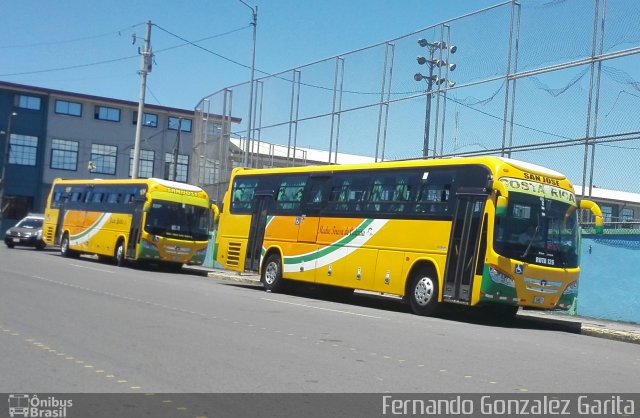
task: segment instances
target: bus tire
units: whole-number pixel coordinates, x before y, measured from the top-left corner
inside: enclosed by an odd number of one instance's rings
[[[75,251],[70,249],[70,242],[68,233],[65,232],[62,238],[60,246],[60,251],[62,256],[66,258],[73,257],[73,258],[77,258],[80,254]]]
[[[123,267],[126,263],[125,257],[125,253],[124,240],[120,239],[117,243],[114,255],[115,264],[119,267]]]
[[[269,292],[277,292],[282,290],[283,286],[282,269],[282,265],[280,257],[278,253],[273,253],[267,257],[262,268],[261,281],[265,290]]]
[[[425,316],[431,315],[435,313],[439,306],[438,298],[439,292],[439,288],[437,278],[432,270],[423,267],[418,269],[412,274],[411,283],[407,295],[411,309],[414,314]]]

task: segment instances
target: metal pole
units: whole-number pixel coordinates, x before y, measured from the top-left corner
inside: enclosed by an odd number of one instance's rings
[[[429,147],[430,125],[431,101],[431,93],[433,82],[433,65],[430,63],[433,61],[434,51],[434,47],[428,46],[430,55],[429,71],[429,75],[427,79],[426,105],[425,116],[424,140],[423,145],[423,157],[427,158],[429,153]]]
[[[141,78],[137,119],[135,142],[134,143],[134,149],[132,173],[132,178],[134,179],[138,178],[139,168],[140,147],[143,118],[146,87],[146,81],[147,75],[151,70],[151,50],[150,46],[151,28],[151,21],[147,21],[147,31],[143,50],[142,54],[140,74]]]
[[[250,145],[252,132],[253,96],[255,68],[256,35],[257,23],[257,14],[258,10],[257,6],[253,7],[250,6],[242,0],[238,0],[244,5],[251,9],[252,13],[253,38],[252,57],[251,71],[250,82],[249,103],[247,127],[247,137],[245,153],[243,157],[243,166],[249,166],[249,153],[251,149]]]
[[[509,87],[510,81],[509,77],[511,70],[512,49],[513,39],[513,32],[515,13],[515,0],[511,2],[512,4],[510,19],[510,26],[508,46],[508,55],[506,71],[505,78],[505,97],[503,115],[502,143],[501,150],[501,157],[505,156],[506,135],[507,123],[508,110],[509,98]]]
[[[5,139],[4,150],[2,161],[2,174],[0,180],[0,228],[4,217],[4,195],[6,180],[6,176],[8,160],[10,150],[10,146],[11,126],[13,117],[17,116],[17,112],[13,112],[9,114],[7,121],[7,127],[5,135]]]
[[[511,112],[509,124],[509,150],[507,155],[510,159],[512,155],[511,149],[513,145],[513,135],[514,119],[515,109],[516,91],[516,87],[517,79],[513,79],[512,84]],[[519,44],[520,21],[521,15],[521,8],[518,2],[514,3],[518,10],[517,15],[516,25],[515,44],[513,72],[517,74],[518,68]]]
[[[596,85],[596,90],[594,114],[593,132],[593,136],[597,137],[598,114],[599,110],[599,96],[600,90],[602,61],[598,62]],[[592,196],[595,156],[596,144],[594,140],[591,147],[590,177],[589,182],[589,196]],[[601,27],[599,51],[600,56],[603,51],[604,37],[606,14],[606,0],[603,0]]]
[[[376,143],[375,154],[375,162],[378,162],[378,157],[382,124],[383,110],[384,107],[388,106],[388,103],[385,103],[385,91],[387,68],[389,49],[389,44],[386,44],[381,86],[380,94],[379,109],[377,131]]]
[[[389,71],[389,81],[387,87],[387,93],[385,111],[384,121],[383,136],[381,156],[381,161],[384,161],[387,133],[388,121],[389,107],[389,103],[390,99],[392,78],[393,72],[393,68],[395,49],[395,44],[386,44],[391,47],[391,61]]]
[[[582,196],[591,196],[586,194],[587,180],[587,173],[589,146],[591,119],[593,95],[595,64],[594,60],[596,53],[598,20],[599,8],[599,0],[595,0],[594,20],[593,27],[591,64],[590,85],[588,97],[588,104],[587,113],[584,156],[583,167]]]

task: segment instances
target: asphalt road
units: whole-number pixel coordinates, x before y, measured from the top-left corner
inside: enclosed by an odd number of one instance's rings
[[[437,318],[417,317],[398,303],[358,294],[350,304],[316,298],[307,289],[299,289],[291,294],[269,294],[256,287],[191,275],[113,266],[87,258],[64,259],[56,252],[28,250],[0,247],[0,392],[450,392],[640,392],[640,346],[575,334],[572,324],[541,322],[521,318],[511,323],[498,323],[454,314]]]

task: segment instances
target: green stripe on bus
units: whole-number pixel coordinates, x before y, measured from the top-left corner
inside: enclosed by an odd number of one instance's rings
[[[345,246],[352,241],[372,223],[375,219],[366,219],[352,231],[352,233],[344,237],[337,242],[315,252],[310,254],[299,256],[285,257],[285,264],[295,264],[307,261],[311,261],[320,258],[333,252]]]

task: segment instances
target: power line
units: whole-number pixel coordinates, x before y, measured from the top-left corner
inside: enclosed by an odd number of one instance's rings
[[[46,69],[37,70],[13,73],[0,74],[1,77],[38,74],[45,73],[69,70],[107,64],[115,62],[138,58],[138,54],[129,56],[83,64],[80,64],[62,67],[57,67]],[[233,33],[247,28],[249,25],[239,28],[219,34],[207,37],[194,41],[183,40],[186,42],[182,44],[156,50],[155,53],[163,52],[189,45],[199,46],[194,43],[197,42],[201,42]],[[163,29],[154,24],[154,25],[163,30]]]
[[[4,45],[0,45],[0,49],[18,48],[22,48],[54,45],[78,42],[95,39],[115,34],[122,35],[122,32],[126,30],[135,28],[144,24],[144,22],[136,24],[114,31],[93,35],[77,38],[63,40],[25,44]]]

